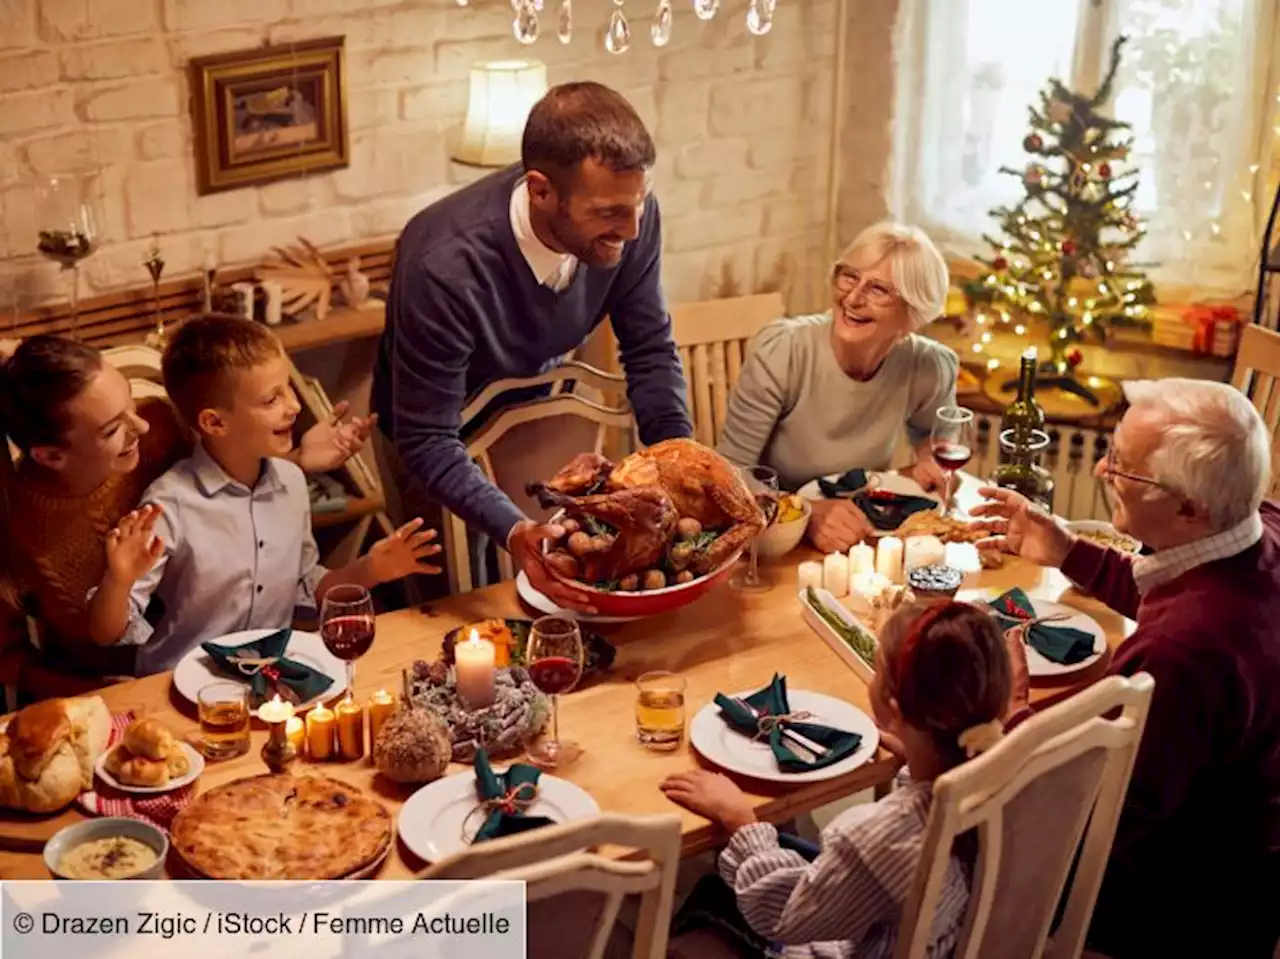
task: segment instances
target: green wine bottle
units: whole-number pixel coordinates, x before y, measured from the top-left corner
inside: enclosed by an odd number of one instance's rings
[[[1044,431],[1045,415],[1043,408],[1034,399],[1035,380],[1037,368],[1037,347],[1031,346],[1021,356],[1018,390],[1016,398],[1006,408],[1003,414],[1001,424],[1001,434],[1012,429],[1020,438],[1033,430]]]

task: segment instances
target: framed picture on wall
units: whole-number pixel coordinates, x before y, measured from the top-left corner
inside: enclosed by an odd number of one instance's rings
[[[202,195],[348,166],[349,158],[345,85],[344,37],[336,37],[192,59],[189,65],[191,86],[198,192]]]

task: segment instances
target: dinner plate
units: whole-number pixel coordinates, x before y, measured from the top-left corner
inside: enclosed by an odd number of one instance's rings
[[[923,497],[940,503],[940,496],[935,493],[926,492],[915,480],[897,471],[896,470],[868,472],[868,479],[875,489],[898,494]],[[813,480],[801,487],[797,494],[811,500],[820,500],[825,498],[817,480]],[[831,482],[837,482],[842,474],[834,474],[824,478]]]
[[[690,726],[690,742],[703,757],[726,770],[756,779],[784,783],[802,783],[829,780],[846,774],[874,758],[879,741],[879,733],[872,718],[853,705],[833,697],[803,690],[788,690],[788,701],[792,712],[805,711],[813,715],[809,721],[860,734],[863,738],[858,749],[845,759],[824,768],[796,773],[785,773],[779,770],[773,754],[767,742],[754,740],[730,727],[720,716],[720,708],[711,702],[696,714]],[[730,695],[745,698],[756,690],[748,690]]]
[[[1027,663],[1030,677],[1060,677],[1080,672],[1092,666],[1107,650],[1106,634],[1102,627],[1089,615],[1065,604],[1034,598],[1031,600],[1037,615],[1046,617],[1062,614],[1067,618],[1045,625],[1075,628],[1094,634],[1094,654],[1079,662],[1068,665],[1056,663],[1043,656],[1030,646],[1026,646]],[[969,602],[991,600],[1000,595],[1004,590],[969,590],[959,592],[957,599]]]
[[[602,624],[633,622],[640,617],[615,617],[595,615],[577,611],[562,609],[533,586],[522,569],[516,576],[516,586],[519,597],[534,610],[545,615],[554,615],[565,616],[580,622]]]
[[[184,752],[189,762],[189,772],[184,776],[173,778],[165,785],[152,787],[127,784],[119,781],[105,768],[107,757],[111,750],[104,751],[95,765],[95,771],[101,781],[116,790],[133,794],[157,794],[169,792],[193,782],[204,771],[205,765],[204,757],[191,744],[179,740],[177,744]]]
[[[305,710],[317,704],[335,698],[347,690],[345,663],[329,652],[318,634],[294,630],[285,651],[287,656],[330,677],[334,681],[322,694],[294,707],[298,711]],[[182,697],[194,704],[201,688],[213,682],[234,680],[216,666],[213,659],[198,645],[181,659],[173,673],[174,687]],[[259,629],[233,633],[211,640],[223,645],[232,646],[247,644],[278,630]]]
[[[1143,545],[1135,538],[1120,532],[1109,522],[1094,520],[1067,521],[1066,527],[1069,531],[1099,545],[1110,546],[1122,551],[1134,554],[1140,553]],[[1107,542],[1108,538],[1114,540],[1114,544]]]
[[[406,847],[422,860],[433,863],[467,848],[483,821],[481,813],[477,812],[476,777],[473,771],[465,771],[433,782],[416,791],[401,808],[396,828]],[[547,817],[558,823],[594,818],[600,814],[599,806],[589,794],[571,782],[544,773],[538,780],[538,797],[525,811],[527,815]]]

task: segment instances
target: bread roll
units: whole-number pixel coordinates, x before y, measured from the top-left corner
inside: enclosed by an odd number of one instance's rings
[[[67,707],[68,699],[54,699],[40,702],[20,710],[11,720],[7,730],[9,750],[18,777],[29,780],[39,779],[46,767],[54,758],[63,744],[69,741],[73,733],[72,719]]]
[[[103,700],[95,696],[64,700],[73,725],[73,734],[71,742],[81,769],[82,789],[89,790],[93,785],[95,763],[106,749],[110,739],[111,725],[111,716]]]
[[[165,786],[169,782],[170,776],[167,762],[154,760],[136,754],[121,744],[110,751],[104,763],[105,769],[121,784],[148,787]]]
[[[190,771],[190,762],[186,753],[179,743],[175,742],[173,747],[166,760],[169,776],[174,779],[180,778],[187,775]]]
[[[110,732],[110,716],[103,701],[98,696],[79,699],[44,701],[20,711],[11,720],[5,736],[5,755],[0,758],[0,805],[36,813],[56,812],[71,803],[79,793],[92,787],[94,765],[105,748]]]
[[[122,743],[131,753],[155,761],[165,761],[174,748],[174,738],[170,730],[157,720],[151,719],[145,719],[133,722],[123,736]]]

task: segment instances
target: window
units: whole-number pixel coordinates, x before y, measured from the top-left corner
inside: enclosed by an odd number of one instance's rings
[[[1029,130],[1028,109],[1051,76],[1084,93],[1093,93],[1107,69],[1111,42],[1120,34],[1128,36],[1112,102],[1115,117],[1133,125],[1134,149],[1130,160],[1140,169],[1136,211],[1148,221],[1149,234],[1134,259],[1148,265],[1154,280],[1194,286],[1199,294],[1236,294],[1252,288],[1261,223],[1271,198],[1264,195],[1273,96],[1267,76],[1280,74],[1280,63],[1271,63],[1280,33],[1274,0],[909,0],[901,0],[892,204],[896,215],[927,230],[951,256],[962,259],[987,250],[981,234],[998,228],[988,211],[1023,195],[1021,178],[998,172],[1001,166],[1021,170],[1027,162],[1021,143]]]

